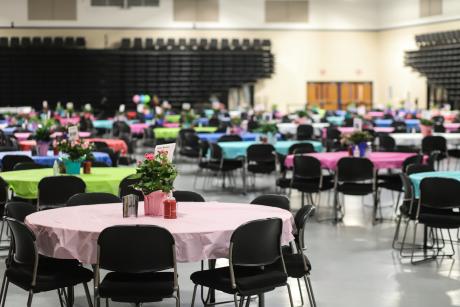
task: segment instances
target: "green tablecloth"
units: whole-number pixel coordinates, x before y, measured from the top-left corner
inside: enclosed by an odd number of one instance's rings
[[[155,138],[160,139],[176,139],[178,135],[179,131],[183,128],[154,128],[153,131],[154,129]],[[196,127],[193,129],[197,132],[206,133],[211,133],[216,131],[218,127]]]
[[[108,192],[118,196],[119,184],[123,178],[135,173],[136,169],[134,168],[123,167],[111,168],[98,168],[96,167],[91,170],[92,174],[82,174],[78,176],[86,183],[86,192]],[[41,179],[48,176],[53,176],[53,172],[52,168],[46,168],[44,169],[39,169],[19,171],[3,172],[0,175],[9,185],[13,190],[17,196],[28,199],[36,199],[38,192],[38,184]]]
[[[251,145],[261,143],[254,141],[242,141],[238,142],[222,142],[218,143],[222,149],[224,158],[230,159],[234,159],[246,156],[247,148]],[[287,155],[290,146],[297,143],[310,143],[313,145],[316,152],[321,152],[323,149],[321,142],[315,141],[305,140],[307,141],[277,141],[274,145],[276,152],[283,155]]]
[[[180,113],[179,115],[166,115],[165,118],[166,121],[172,123],[179,123],[181,118],[181,117]]]

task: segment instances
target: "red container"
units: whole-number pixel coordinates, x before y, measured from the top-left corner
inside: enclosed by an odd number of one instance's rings
[[[59,154],[59,149],[56,145],[54,148],[53,146],[53,152],[54,156],[58,156]]]
[[[85,161],[83,164],[84,175],[85,174],[91,174],[91,172],[92,162],[90,161]]]
[[[165,200],[164,201],[164,218],[167,219],[176,219],[177,217],[177,208],[176,199],[173,197],[169,197]]]

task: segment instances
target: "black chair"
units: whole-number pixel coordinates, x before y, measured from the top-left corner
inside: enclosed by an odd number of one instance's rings
[[[216,143],[210,143],[210,159],[207,163],[207,169],[216,173],[222,175],[223,183],[222,181],[222,186],[225,187],[225,181],[226,177],[231,178],[232,172],[233,172],[239,169],[243,169],[244,165],[242,160],[238,159],[225,159],[221,147]]]
[[[18,162],[20,163],[16,163],[13,168],[13,171],[26,170],[35,169],[39,169],[46,168],[46,166],[38,164],[34,162]]]
[[[251,204],[267,206],[274,207],[290,211],[290,203],[289,198],[283,195],[270,194],[266,194],[257,197],[249,203]]]
[[[2,290],[0,295],[3,299],[3,306],[5,304],[9,282],[29,292],[27,306],[31,307],[34,294],[47,291],[58,290],[59,297],[62,305],[62,299],[60,289],[67,288],[72,288],[79,284],[83,284],[89,307],[92,306],[91,298],[87,284],[92,280],[93,273],[89,270],[84,268],[75,260],[64,260],[45,257],[38,254],[38,248],[34,233],[23,223],[13,218],[5,217],[12,234],[13,242],[9,256],[6,262],[7,266],[3,279],[2,286]],[[67,302],[71,301],[74,299],[63,293]]]
[[[446,131],[446,129],[442,123],[438,124],[434,124],[433,128],[433,132],[438,133],[445,133]]]
[[[407,176],[409,176],[416,173],[429,172],[434,172],[435,170],[432,165],[426,164],[422,164],[418,163],[420,164],[411,164],[406,167],[406,172]]]
[[[49,177],[45,177],[39,181],[38,185],[38,189],[37,210],[50,209],[55,208],[62,207],[66,205],[68,199],[75,194],[84,193],[86,186],[83,180],[78,177],[74,176],[51,176]]]
[[[0,213],[2,217],[5,213],[6,204],[8,200],[9,185],[1,176],[0,179]],[[0,232],[0,243],[2,240],[3,236],[4,224],[4,220],[2,219],[1,227]],[[0,299],[1,301],[1,296]]]
[[[342,146],[340,142],[341,138],[341,132],[335,127],[329,127],[327,128],[326,129],[326,147],[327,151],[334,151],[339,150],[343,147]]]
[[[113,194],[100,192],[94,192],[92,193],[82,193],[76,194],[70,197],[67,202],[67,206],[72,206],[89,205],[98,204],[121,203],[121,199]]]
[[[189,132],[184,134],[183,138],[180,143],[181,145],[180,144],[179,154],[182,156],[190,158],[199,158],[200,156],[200,140],[199,138],[194,131],[193,132]]]
[[[304,124],[303,125],[299,125],[297,128],[297,140],[308,140],[313,138],[314,134],[314,129],[312,125],[308,125]]]
[[[277,160],[276,155],[276,151],[273,145],[269,144],[253,144],[248,147],[246,155],[247,167],[247,172],[254,174],[270,174],[276,170],[276,164]]]
[[[311,205],[306,205],[299,210],[295,215],[294,219],[297,231],[294,235],[295,239],[294,241],[295,247],[291,244],[291,248],[283,248],[283,255],[288,277],[297,279],[302,305],[304,305],[304,301],[300,281],[303,277],[305,283],[310,304],[312,307],[316,306],[316,303],[310,278],[311,269],[312,269],[311,263],[308,258],[304,253],[306,249],[305,244],[305,238],[304,240],[306,226],[312,216],[314,215],[315,207]],[[282,266],[280,262],[272,268],[282,270]]]
[[[454,256],[455,250],[450,232],[451,229],[456,229],[460,228],[460,214],[457,212],[460,207],[460,194],[451,192],[460,190],[460,181],[449,178],[428,177],[423,179],[420,184],[420,194],[419,205],[415,221],[413,237],[411,263],[414,264],[421,261],[415,261],[415,246],[418,224],[423,224],[427,227],[434,229],[434,244],[436,244],[435,252],[427,259],[424,254],[422,261],[430,259],[434,259],[440,256]],[[440,254],[441,248],[439,244],[440,240],[444,241],[442,234],[438,235],[438,230],[441,231],[441,229],[446,229],[448,234],[450,243],[452,250],[452,254]],[[423,208],[433,209],[438,212],[429,211],[425,212]]]
[[[229,266],[195,272],[190,277],[195,285],[192,300],[192,307],[194,306],[197,287],[201,286],[220,291],[233,295],[233,302],[235,307],[242,306],[245,297],[249,299],[251,296],[258,295],[271,291],[280,286],[286,286],[288,290],[291,307],[293,307],[292,297],[290,288],[287,282],[287,275],[281,250],[282,220],[275,218],[270,219],[258,220],[249,222],[240,226],[234,231],[230,240],[229,255]],[[265,269],[265,267],[273,264],[281,258],[282,271]],[[238,296],[242,298],[238,306]]]
[[[224,134],[226,135],[222,135],[217,141],[218,142],[233,142],[242,141],[242,139],[239,135],[231,134]]]
[[[289,147],[288,152],[289,155],[294,154],[299,154],[312,153],[316,152],[313,145],[310,143],[295,143]]]
[[[176,251],[174,238],[168,230],[157,226],[149,225],[129,225],[125,226],[115,226],[104,229],[100,234],[98,240],[98,254],[96,268],[94,273],[96,305],[100,307],[100,298],[106,298],[108,305],[108,299],[119,302],[134,303],[138,306],[145,302],[156,302],[168,298],[176,298],[176,306],[180,306],[180,298],[176,260]],[[110,271],[101,282],[100,269],[104,269]],[[171,268],[174,272],[162,272]]]
[[[396,142],[394,138],[389,135],[388,135],[382,134],[384,135],[381,135],[377,138],[379,142],[378,146],[378,150],[381,151],[388,152],[392,152],[396,150]]]
[[[338,214],[344,206],[340,204],[339,199],[339,194],[357,196],[365,196],[373,193],[374,206],[373,215],[374,222],[377,218],[377,210],[378,205],[376,191],[376,182],[373,162],[366,158],[345,157],[338,160],[337,169],[335,177],[334,215],[336,221],[341,220],[343,216],[339,218]]]
[[[4,216],[12,218],[21,222],[24,222],[26,217],[27,216],[33,213],[37,212],[36,206],[35,206],[30,203],[18,201],[10,201],[6,204]]]
[[[291,189],[295,189],[301,192],[302,208],[305,204],[305,194],[307,194],[307,202],[313,206],[314,202],[312,194],[318,194],[317,204],[320,204],[320,196],[322,191],[331,190],[334,186],[334,184],[331,176],[323,176],[321,165],[320,161],[316,158],[311,156],[295,155],[293,159],[293,172],[290,187]]]
[[[394,133],[406,133],[407,131],[407,126],[405,122],[397,121],[393,121],[392,125],[390,126],[394,128]]]
[[[205,199],[199,194],[195,192],[191,191],[181,191],[175,190],[177,191],[173,191],[173,196],[176,200],[178,202],[205,202]]]
[[[423,154],[430,155],[435,154],[435,161],[433,161],[437,163],[437,169],[439,169],[439,165],[440,161],[448,157],[447,144],[447,143],[446,139],[442,136],[427,136],[422,139],[422,144],[421,151]]]
[[[131,176],[127,176],[120,182],[119,187],[119,197],[121,198],[124,196],[131,194],[137,195],[139,199],[139,201],[143,201],[144,200],[144,196],[142,192],[133,188],[132,185],[136,184],[139,180],[140,179],[133,179],[129,177]]]
[[[24,162],[30,162],[34,163],[33,159],[27,156],[23,155],[4,155],[2,159],[2,171],[4,172],[9,171],[13,171],[14,167],[17,163]]]
[[[92,161],[92,167],[110,167],[107,163],[100,161]]]

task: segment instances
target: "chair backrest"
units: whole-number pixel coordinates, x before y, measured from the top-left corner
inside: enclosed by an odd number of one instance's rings
[[[313,205],[305,205],[295,214],[294,219],[297,231],[299,235],[299,246],[302,250],[305,246],[304,237],[304,233],[305,227],[309,219],[314,213],[316,209]]]
[[[380,135],[378,139],[379,141],[379,148],[382,150],[387,151],[391,151],[395,150],[396,146],[396,142],[394,138],[388,135]]]
[[[413,191],[413,187],[411,182],[407,174],[403,173],[400,173],[401,180],[404,193],[404,196],[403,203],[407,203],[410,205],[411,205],[415,198]]]
[[[36,169],[46,168],[46,166],[41,165],[34,162],[18,162],[20,163],[16,163],[13,168],[13,171],[23,170]]]
[[[12,171],[14,167],[17,163],[24,162],[34,162],[33,159],[27,156],[23,155],[4,155],[2,159],[2,171]]]
[[[427,172],[433,172],[435,171],[433,167],[433,166],[426,164],[409,164],[406,168],[406,172],[407,176],[411,175],[411,174]]]
[[[7,182],[1,177],[0,178],[0,204],[5,204],[8,199],[8,192],[9,186]]]
[[[69,198],[74,195],[80,193],[84,193],[86,186],[84,182],[81,178],[74,176],[52,176],[48,177],[45,177],[39,181],[38,186],[38,203],[39,207],[44,206],[64,206]]]
[[[311,179],[320,178],[322,173],[320,161],[316,158],[311,156],[301,155],[295,155],[293,161],[293,179]]]
[[[223,158],[223,154],[222,149],[217,143],[209,143],[210,151],[210,155],[211,159],[216,160],[220,160]]]
[[[12,256],[13,256],[14,262],[21,264],[27,265],[31,265],[35,264],[38,259],[38,255],[37,248],[35,243],[36,239],[34,234],[24,223],[10,217],[6,217],[5,219],[12,233],[14,242],[13,248],[14,248]]]
[[[98,240],[98,263],[100,268],[113,271],[128,273],[139,273],[159,271],[175,267],[175,242],[173,237],[169,231],[163,228],[152,225],[121,225],[109,227],[103,230],[100,234]]]
[[[271,264],[278,260],[281,256],[281,244],[282,222],[280,218],[270,218],[251,221],[238,227],[233,233],[230,240],[230,261],[232,265],[243,266],[262,266]]]
[[[407,169],[408,166],[412,164],[418,164],[422,163],[423,159],[424,158],[420,155],[416,154],[417,155],[411,156],[409,157],[404,160],[402,165],[402,169],[403,173],[405,173]]]
[[[195,132],[191,133],[190,132],[186,133],[182,142],[181,146],[189,147],[199,149],[200,143],[200,139]]]
[[[199,194],[195,192],[191,191],[173,191],[173,196],[176,200],[178,202],[205,202],[205,199]]]
[[[76,194],[70,197],[67,202],[67,206],[75,206],[86,205],[101,204],[116,203],[120,203],[121,199],[113,194],[100,192],[96,192],[92,193],[82,193]]]
[[[142,192],[133,188],[132,185],[136,184],[139,180],[140,179],[134,179],[129,176],[127,176],[120,182],[119,187],[119,197],[121,198],[126,195],[133,194],[138,196],[140,201],[144,201],[144,196]]]
[[[288,154],[295,154],[314,153],[315,151],[314,146],[310,143],[297,143],[292,145],[291,145],[288,150]]]
[[[106,142],[96,141],[91,143],[94,145],[94,150],[97,151],[106,152],[103,150],[109,149],[110,149],[110,148]]]
[[[8,217],[12,218],[19,221],[24,222],[25,218],[29,215],[36,212],[37,211],[36,206],[35,206],[30,203],[18,201],[11,201],[6,204],[5,211],[5,216]]]
[[[270,144],[252,144],[254,145],[250,145],[247,149],[247,161],[249,162],[253,161],[258,162],[274,162],[276,161],[276,157],[274,153],[276,152],[274,146]]]
[[[437,133],[445,133],[446,131],[446,129],[442,123],[438,123],[433,126],[433,131]]]
[[[242,140],[241,136],[234,134],[224,134],[226,135],[222,135],[217,141],[218,142],[227,142],[242,141]]]
[[[266,194],[257,197],[250,202],[250,204],[260,205],[274,207],[290,211],[290,202],[289,198],[284,195],[270,194]]]
[[[439,152],[444,153],[447,151],[447,143],[446,139],[442,136],[427,136],[422,139],[422,153],[427,154],[429,154],[435,151]]]
[[[405,122],[398,121],[394,121],[391,125],[394,129],[394,133],[405,133],[407,130],[407,126]]]
[[[352,182],[367,180],[374,178],[374,165],[369,159],[365,158],[348,157],[344,157],[339,160],[337,166],[337,178],[339,181]]]
[[[460,181],[451,178],[433,177],[423,178],[420,184],[420,203],[424,206],[442,209],[460,208],[460,194],[452,191],[460,191]]]
[[[326,130],[326,138],[329,140],[336,140],[340,139],[341,135],[341,132],[335,127],[328,127]]]
[[[312,125],[304,124],[297,126],[297,139],[300,140],[307,140],[312,138],[314,133],[314,129]]]

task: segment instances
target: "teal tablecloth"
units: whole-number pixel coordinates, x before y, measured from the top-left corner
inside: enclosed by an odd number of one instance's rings
[[[222,142],[218,144],[222,149],[224,157],[228,159],[233,159],[246,156],[246,151],[249,146],[254,144],[258,144],[258,142],[252,141],[244,141],[240,142]],[[277,141],[274,145],[276,152],[280,154],[287,155],[290,146],[297,143],[311,143],[314,147],[315,151],[320,152],[323,150],[322,144],[317,141]]]
[[[345,118],[342,116],[328,116],[330,117],[326,117],[327,122],[329,122],[331,124],[338,126],[342,126],[344,122]]]
[[[456,179],[460,181],[460,171],[439,171],[437,172],[428,172],[413,174],[409,176],[414,188],[414,193],[416,198],[418,198],[420,194],[420,184],[421,182],[424,178],[433,177],[449,178]],[[454,192],[459,192],[457,191],[451,191]]]

